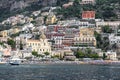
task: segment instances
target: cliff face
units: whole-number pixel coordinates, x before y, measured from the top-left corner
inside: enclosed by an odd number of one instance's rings
[[[17,14],[27,11],[27,12],[31,11],[38,10],[43,7],[46,6],[57,6],[55,5],[59,6],[65,3],[67,3],[65,2],[70,0],[0,0],[0,22],[4,20],[9,17],[14,15]]]
[[[35,3],[42,6],[49,6],[56,5],[57,0],[0,0],[0,9],[5,8],[3,9],[8,8],[9,8],[10,12],[11,11],[15,9],[21,9],[31,5],[31,4],[35,4]]]

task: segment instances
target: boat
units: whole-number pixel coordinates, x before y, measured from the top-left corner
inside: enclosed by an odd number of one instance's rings
[[[9,64],[12,65],[20,65],[21,63],[21,59],[17,58],[12,58],[11,60],[10,58]]]

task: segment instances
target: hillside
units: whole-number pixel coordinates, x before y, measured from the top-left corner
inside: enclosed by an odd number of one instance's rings
[[[28,11],[28,12],[37,10],[41,8],[41,7],[48,6],[52,6],[61,5],[67,2],[68,1],[70,0],[0,0],[0,21],[1,21],[9,17],[18,13],[22,13]]]
[[[58,10],[57,9],[58,15],[63,15],[63,19],[68,18],[74,17],[81,18],[81,14],[83,10],[84,11],[91,10],[96,11],[96,18],[99,18],[107,20],[120,20],[120,0],[96,0],[96,3],[94,4],[77,4],[81,2],[81,0],[74,0],[74,4],[73,5],[68,7],[69,8],[65,8],[63,7],[62,9]]]

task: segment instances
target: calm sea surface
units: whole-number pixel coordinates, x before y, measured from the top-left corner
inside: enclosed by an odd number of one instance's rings
[[[0,80],[120,80],[120,65],[86,65],[70,64],[44,64],[40,65],[21,65],[17,66],[5,65],[0,65]]]

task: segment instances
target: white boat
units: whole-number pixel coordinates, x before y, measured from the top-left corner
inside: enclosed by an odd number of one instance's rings
[[[12,58],[11,60],[10,58],[9,64],[13,65],[17,65],[21,64],[21,59],[19,58]]]

